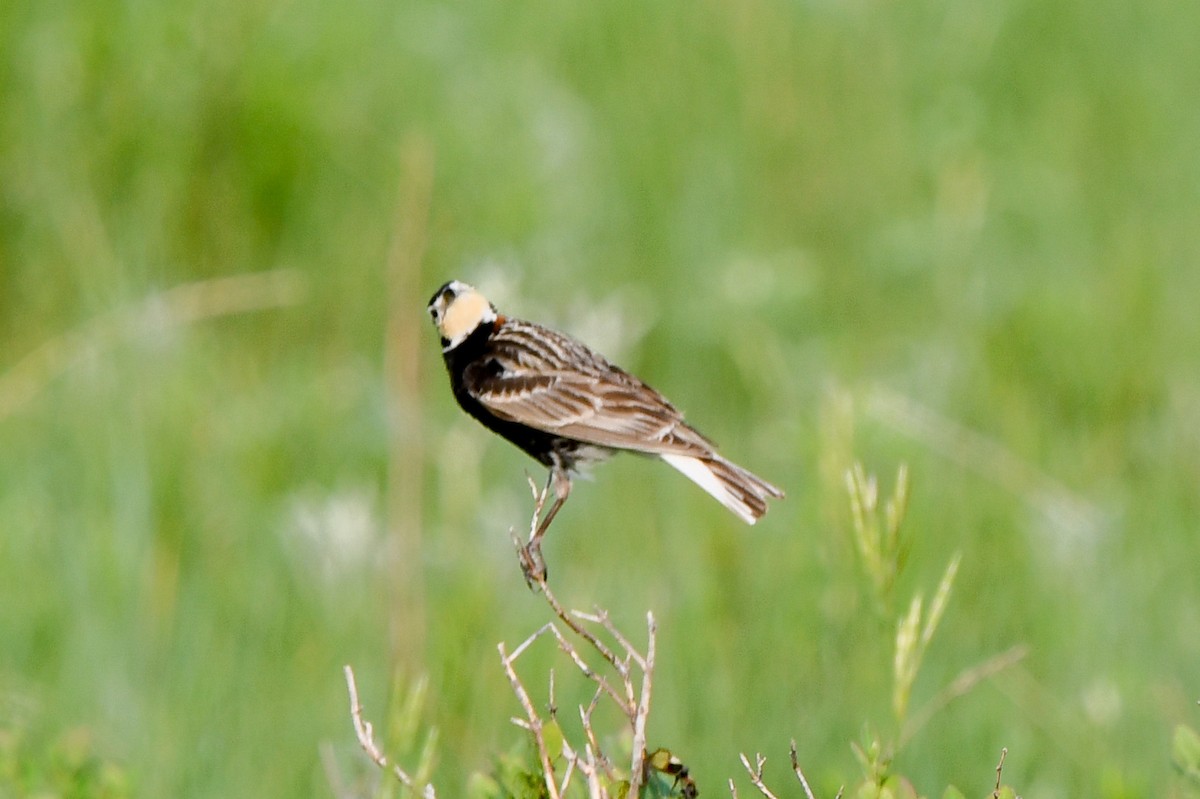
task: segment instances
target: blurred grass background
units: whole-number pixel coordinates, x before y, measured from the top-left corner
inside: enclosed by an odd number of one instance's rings
[[[0,721],[37,753],[79,734],[143,796],[333,795],[330,773],[361,787],[371,774],[355,754],[339,665],[355,663],[366,705],[383,715],[393,681],[430,675],[428,721],[441,730],[436,784],[449,797],[514,741],[514,703],[494,653],[541,625],[545,609],[522,585],[506,530],[527,518],[526,458],[461,416],[449,394],[423,303],[450,276],[475,281],[508,312],[574,331],[664,391],[732,457],[787,489],[789,497],[750,531],[667,468],[626,457],[579,486],[546,544],[552,580],[574,606],[602,603],[631,631],[652,608],[661,628],[651,741],[684,758],[705,795],[720,795],[741,751],[765,751],[779,778],[793,735],[811,779],[828,795],[856,772],[848,744],[866,723],[887,729],[892,627],[874,616],[852,553],[842,472],[857,457],[888,484],[900,461],[912,468],[911,552],[897,597],[931,589],[954,550],[964,554],[956,591],[913,694],[919,705],[963,669],[1022,642],[1029,657],[946,708],[900,754],[896,767],[933,795],[950,781],[977,796],[990,789],[999,748],[1010,748],[1005,777],[1029,796],[1166,796],[1173,789],[1167,743],[1175,721],[1194,723],[1200,686],[1200,314],[1200,104],[1199,5],[1164,1],[822,2],[507,4],[252,2],[17,0],[0,5]]]

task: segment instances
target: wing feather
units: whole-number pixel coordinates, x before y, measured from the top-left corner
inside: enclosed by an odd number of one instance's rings
[[[714,450],[714,444],[685,423],[682,415],[663,395],[572,338],[530,323],[508,319],[492,336],[487,353],[468,367],[464,376],[468,392],[496,416],[554,434],[592,444],[653,454],[710,455]]]

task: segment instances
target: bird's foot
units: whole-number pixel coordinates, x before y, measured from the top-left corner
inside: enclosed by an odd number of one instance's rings
[[[532,539],[526,545],[516,541],[519,562],[527,584],[531,590],[536,590],[541,586],[545,585],[547,577],[547,570],[541,550],[541,539]]]

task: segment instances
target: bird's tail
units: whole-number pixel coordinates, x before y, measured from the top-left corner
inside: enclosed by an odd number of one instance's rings
[[[682,473],[747,523],[754,524],[767,510],[766,499],[771,498],[781,498],[785,495],[781,490],[745,469],[717,455],[702,457],[673,454],[661,454],[662,459]]]

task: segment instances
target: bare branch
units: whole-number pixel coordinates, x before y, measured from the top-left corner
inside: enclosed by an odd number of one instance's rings
[[[610,767],[608,761],[603,755],[592,724],[592,715],[598,704],[600,697],[604,695],[602,690],[598,688],[588,706],[579,708],[582,728],[586,739],[585,749],[592,760],[599,754],[599,763],[608,772]]]
[[[648,668],[646,659],[641,656],[635,648],[612,623],[607,611],[597,608],[594,619],[607,630],[625,651],[628,658],[630,658],[644,671]],[[576,611],[575,616],[584,617]]]
[[[755,766],[751,767],[748,757],[743,752],[739,757],[754,787],[767,799],[779,799],[765,784],[763,780],[763,770],[766,760],[764,756],[756,753],[755,760]]]
[[[559,786],[559,794],[565,796],[576,769],[579,759],[576,753],[564,741],[564,751],[567,755],[563,778]]]
[[[577,612],[567,612],[559,602],[544,580],[544,578],[536,582],[543,596],[555,614],[565,625],[582,638],[591,646],[624,678],[629,674],[628,664],[617,657],[613,650],[580,623],[580,619],[591,622],[592,618]]]
[[[622,710],[626,716],[631,716],[634,712],[632,698],[627,696],[623,699],[620,695],[603,676],[589,666],[575,648],[562,634],[552,622],[548,626],[555,637],[561,650],[568,655],[586,678],[596,683],[599,688],[609,695]]]
[[[1003,766],[1007,755],[1007,749],[1005,746],[1001,751],[1000,759],[996,768],[996,779],[993,797],[998,797],[1000,792],[1002,777]]]
[[[600,780],[600,765],[608,766],[606,760],[601,752],[589,743],[585,748],[588,767],[586,771],[589,793],[589,799],[607,799],[607,792]]]
[[[557,799],[560,795],[554,776],[553,761],[547,749],[543,729],[543,722],[512,664],[517,654],[511,656],[507,653],[505,645],[501,642],[498,647],[503,667],[509,679],[513,691],[526,714],[527,724],[518,724],[533,733],[546,786],[551,799]],[[540,635],[540,631],[533,636],[527,642]]]
[[[795,739],[792,739],[790,743],[790,758],[793,771],[801,784],[807,799],[815,799],[814,795],[802,770],[799,764],[798,758],[797,745]]]
[[[637,705],[635,717],[633,721],[634,733],[633,737],[631,771],[629,795],[633,797],[639,796],[640,788],[645,777],[646,737],[646,726],[648,718],[652,689],[653,670],[656,648],[656,624],[652,613],[647,611],[647,650],[644,658],[638,657],[636,651],[626,643],[622,643],[630,654],[640,663],[643,673],[640,699]]]
[[[656,640],[656,624],[652,613],[647,613],[647,643],[644,655],[613,625],[606,611],[598,608],[591,614],[564,608],[547,584],[543,574],[527,573],[532,583],[544,598],[557,620],[546,623],[509,653],[500,645],[502,663],[518,700],[525,712],[525,718],[512,721],[533,734],[547,787],[553,797],[562,796],[573,773],[582,773],[586,778],[590,796],[605,799],[609,795],[600,774],[613,777],[610,759],[604,753],[592,723],[594,712],[603,697],[608,697],[625,718],[633,735],[628,795],[636,798],[646,780],[646,731],[652,695]],[[558,646],[583,677],[594,684],[596,690],[587,706],[579,708],[584,744],[577,749],[564,739],[561,753],[546,752],[543,722],[516,672],[514,663],[536,640],[545,635],[553,635]],[[577,642],[568,637],[566,630],[570,630],[594,650],[615,673],[601,673],[589,663]],[[566,763],[564,777],[560,780],[554,774],[555,759],[561,754]],[[602,628],[618,644],[615,648],[601,639],[596,627]],[[535,507],[544,501],[547,488],[535,493]],[[551,671],[551,706],[555,688],[554,675]],[[633,670],[635,666],[641,671],[640,681]]]
[[[509,657],[513,660],[518,659],[522,653],[540,637],[551,630],[553,627],[553,622],[548,622],[530,635],[520,644],[516,648]]]
[[[540,488],[530,479],[534,502],[529,544],[523,545],[514,532],[519,561],[531,587],[542,596],[556,618],[535,631],[509,654],[502,643],[499,648],[505,671],[526,717],[513,719],[514,723],[533,734],[546,786],[552,797],[564,795],[573,774],[584,774],[590,797],[608,799],[608,790],[602,774],[615,780],[610,758],[605,755],[593,725],[593,715],[603,697],[610,699],[627,721],[632,737],[631,762],[627,795],[636,798],[647,778],[646,733],[652,693],[657,628],[652,614],[647,614],[647,646],[643,654],[613,625],[606,611],[597,607],[592,614],[564,608],[546,581],[544,569],[537,569],[539,554],[532,551],[546,522],[540,518],[553,481]],[[515,662],[538,638],[553,634],[557,645],[584,678],[596,686],[590,703],[579,708],[584,744],[577,748],[564,738],[560,754],[546,751],[543,721],[515,670]],[[584,642],[612,669],[593,667],[578,641],[568,636],[572,633]],[[550,717],[554,717],[555,674],[550,671]],[[559,756],[565,760],[564,775],[560,781],[553,770]],[[640,680],[634,669],[641,670]]]
[[[396,779],[411,790],[419,793],[425,799],[437,799],[434,787],[430,784],[421,785],[398,765],[390,762],[381,750],[374,738],[374,731],[372,723],[364,718],[352,666],[346,665],[344,670],[350,701],[351,713],[356,735],[361,747],[375,764],[385,771],[390,770]]]

